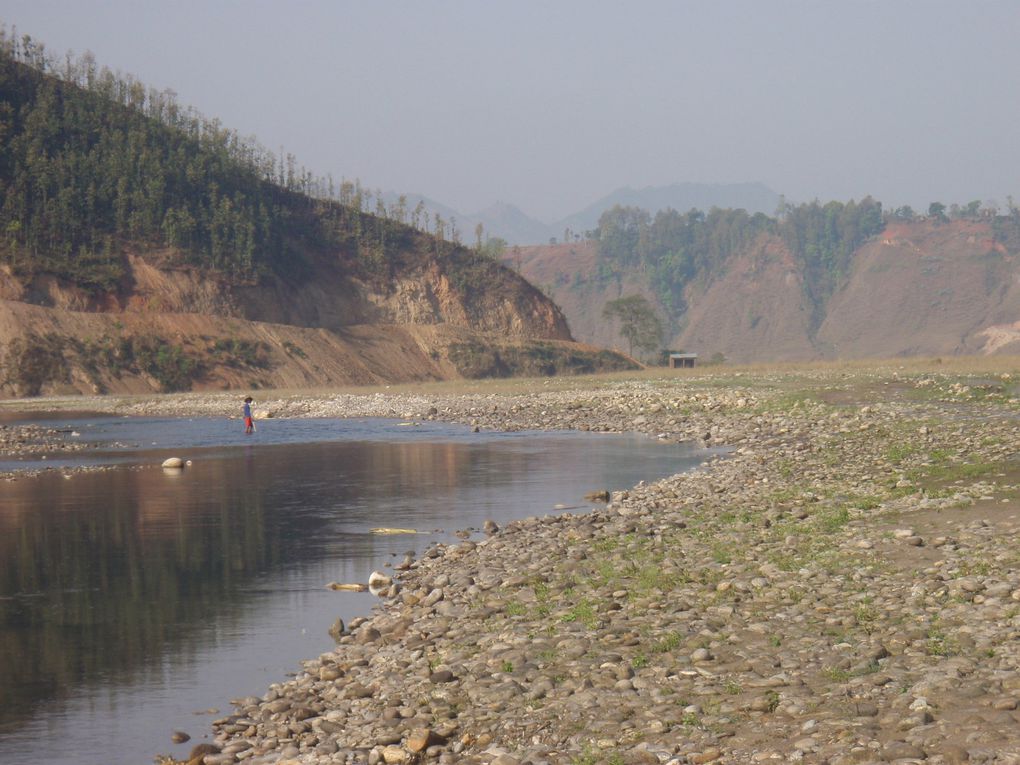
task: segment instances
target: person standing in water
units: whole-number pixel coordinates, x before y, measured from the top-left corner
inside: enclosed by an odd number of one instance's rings
[[[254,432],[254,426],[251,407],[253,401],[252,397],[249,396],[244,399],[243,411],[242,409],[246,434],[250,434]]]

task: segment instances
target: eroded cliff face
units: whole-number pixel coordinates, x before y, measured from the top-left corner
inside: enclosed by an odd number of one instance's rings
[[[989,221],[973,221],[893,223],[853,254],[850,272],[841,276],[834,293],[822,297],[810,289],[802,266],[779,238],[764,233],[747,249],[734,255],[709,281],[688,284],[685,292],[686,310],[676,319],[676,329],[663,339],[663,346],[695,352],[707,359],[717,354],[729,361],[741,362],[1020,352],[1020,253],[1010,251],[994,238]],[[550,288],[553,299],[562,306],[578,340],[620,346],[618,328],[600,318],[605,303],[626,294],[641,294],[655,302],[655,293],[645,274],[628,274],[607,281],[598,278],[598,260],[593,243],[521,248],[506,261],[516,260],[524,276]],[[668,313],[659,305],[661,317]]]
[[[392,323],[425,325],[443,323],[501,334],[511,338],[538,338],[564,340],[572,339],[565,317],[560,309],[520,276],[508,273],[501,274],[503,282],[497,289],[483,290],[478,288],[466,290],[457,288],[434,260],[416,271],[396,279],[382,293],[366,285],[363,293],[373,308],[375,317]]]
[[[11,395],[81,392],[138,392],[173,388],[292,387],[450,379],[460,376],[466,348],[504,348],[504,358],[598,357],[598,350],[573,344],[562,312],[524,279],[501,268],[489,285],[474,289],[458,286],[439,260],[425,260],[388,281],[360,279],[345,274],[338,263],[292,279],[274,274],[257,285],[240,285],[196,269],[162,265],[166,259],[135,254],[128,258],[128,275],[119,293],[96,296],[47,276],[24,281],[0,270],[0,393]],[[629,362],[619,358],[609,366],[623,367]]]
[[[504,256],[504,263],[520,273],[531,283],[542,287],[566,316],[573,338],[584,338],[583,342],[605,348],[627,348],[627,343],[619,334],[619,327],[603,318],[602,311],[606,303],[628,295],[641,294],[654,304],[655,296],[646,277],[639,273],[625,273],[609,279],[600,279],[598,275],[598,259],[596,245],[591,240],[567,244],[515,247]]]
[[[689,349],[698,353],[720,354],[727,359],[738,360],[802,360],[819,356],[812,336],[810,303],[805,297],[804,280],[789,250],[776,236],[761,236],[748,251],[733,259],[728,268],[704,288],[693,286],[686,291],[690,307],[685,316],[684,327],[671,341],[670,347]]]
[[[863,357],[873,348],[879,348],[887,355],[941,355],[998,353],[1016,349],[1014,324],[1020,320],[1020,258],[995,241],[986,222],[957,221],[950,225],[895,224],[888,227],[882,235],[858,250],[852,276],[830,302],[826,316],[818,331],[818,339],[834,356]]]

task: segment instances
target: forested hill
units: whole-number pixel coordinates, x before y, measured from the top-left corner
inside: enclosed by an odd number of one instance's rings
[[[91,55],[55,61],[34,41],[0,32],[0,392],[16,393],[371,382],[530,372],[587,371],[630,362],[571,345],[566,321],[555,305],[518,275],[481,251],[462,247],[454,224],[398,200],[389,206],[355,182],[319,178],[282,157],[177,103],[172,91],[159,92],[96,65]]]
[[[293,157],[277,157],[258,144],[178,104],[171,91],[156,91],[95,65],[90,56],[68,62],[59,73],[35,43],[5,39],[0,56],[0,173],[0,229],[4,233],[2,259],[18,272],[48,272],[97,289],[112,289],[123,274],[125,248],[162,248],[182,262],[220,271],[241,283],[271,272],[289,272],[323,250],[343,251],[348,267],[362,274],[383,271],[410,248],[423,248],[450,255],[456,248],[447,223],[436,220],[428,243],[409,225],[412,213],[397,205],[368,212],[371,195],[356,183],[333,184],[296,167]]]
[[[661,211],[655,215],[634,207],[616,207],[604,213],[592,238],[566,245],[515,249],[505,257],[551,295],[564,310],[577,337],[588,342],[622,347],[651,358],[661,348],[682,349],[709,358],[741,361],[1005,352],[1020,352],[1020,210],[1011,203],[1005,215],[976,201],[965,205],[932,203],[924,215],[905,207],[886,212],[875,199],[785,206],[775,218],[741,210]]]

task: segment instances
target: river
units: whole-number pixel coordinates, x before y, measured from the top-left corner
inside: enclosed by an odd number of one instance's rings
[[[0,483],[0,761],[8,765],[138,765],[163,752],[182,758],[193,744],[208,737],[211,719],[230,710],[229,698],[263,694],[269,685],[300,669],[299,662],[331,649],[330,624],[368,613],[376,601],[371,595],[328,590],[328,582],[365,582],[373,569],[385,570],[411,551],[420,554],[433,543],[455,541],[456,530],[479,529],[487,518],[502,524],[516,518],[590,508],[583,495],[595,489],[620,489],[696,467],[711,452],[689,445],[665,444],[640,436],[570,433],[475,433],[463,426],[383,420],[300,419],[259,421],[257,433],[245,437],[237,420],[125,418],[63,414],[45,423],[100,447],[83,453],[16,462],[0,457],[0,469],[52,467],[39,476]],[[184,471],[164,471],[159,464],[169,455],[193,461]],[[69,474],[60,467],[115,464],[117,469]],[[411,528],[416,535],[379,535],[373,527]],[[169,738],[174,730],[188,731],[194,740],[176,746]]]

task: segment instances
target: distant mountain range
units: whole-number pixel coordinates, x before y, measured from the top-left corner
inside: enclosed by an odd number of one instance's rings
[[[694,208],[705,210],[715,207],[744,209],[751,213],[775,214],[781,195],[761,183],[715,184],[677,183],[672,185],[634,189],[623,186],[581,210],[551,223],[546,223],[529,216],[513,204],[500,202],[474,213],[463,213],[441,203],[418,194],[404,194],[409,208],[423,202],[430,215],[438,213],[447,221],[454,220],[464,242],[468,244],[474,241],[476,225],[481,222],[486,237],[499,237],[511,244],[547,244],[553,239],[561,242],[566,231],[583,237],[585,232],[595,228],[602,213],[616,205],[639,207],[653,214],[659,210],[669,208],[684,212]],[[389,205],[396,203],[400,195],[394,192],[385,192],[382,199]]]

